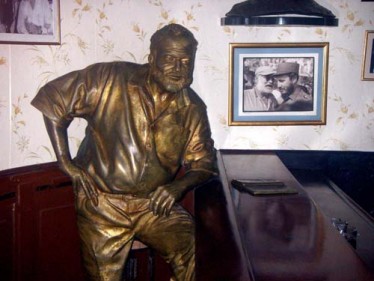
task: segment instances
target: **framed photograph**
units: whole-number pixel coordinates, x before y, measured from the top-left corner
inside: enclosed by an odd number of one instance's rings
[[[374,34],[374,30],[370,31],[366,31],[365,35],[364,52],[363,59],[362,76],[362,80],[369,80],[374,81]]]
[[[60,44],[60,0],[8,0],[6,1],[0,1],[0,43],[13,44]]]
[[[324,125],[326,121],[327,79],[329,43],[324,42],[320,43],[230,43],[229,110],[229,126],[268,125]]]

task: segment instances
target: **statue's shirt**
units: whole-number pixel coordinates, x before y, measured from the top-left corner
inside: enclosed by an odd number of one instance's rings
[[[46,84],[38,93],[31,103],[48,118],[67,128],[74,117],[84,118],[87,122],[86,134],[81,144],[74,162],[88,171],[102,191],[125,193],[146,196],[160,185],[171,182],[182,165],[186,165],[186,171],[199,170],[214,173],[215,153],[205,106],[203,102],[191,88],[184,89],[177,94],[168,107],[158,118],[152,120],[149,113],[152,109],[151,96],[147,90],[147,82],[149,66],[123,62],[93,64],[83,70],[71,72]],[[138,189],[142,190],[143,194],[136,193]]]

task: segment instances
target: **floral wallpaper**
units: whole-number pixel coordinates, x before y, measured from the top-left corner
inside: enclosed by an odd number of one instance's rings
[[[318,1],[339,16],[339,27],[264,27],[220,26],[220,20],[238,0],[69,0],[60,0],[61,28],[61,45],[24,45],[0,44],[0,170],[33,164],[54,161],[55,157],[44,126],[41,114],[31,106],[30,102],[40,87],[48,81],[73,70],[83,68],[92,63],[103,61],[124,60],[142,63],[147,61],[150,36],[163,25],[174,22],[184,25],[194,33],[199,43],[195,69],[193,87],[207,105],[213,135],[217,148],[246,149],[281,149],[374,151],[374,81],[361,81],[362,60],[365,30],[374,30],[374,2],[366,2],[346,0],[330,0]],[[237,42],[330,42],[328,81],[327,124],[322,126],[264,126],[244,127],[228,126],[229,44]],[[75,120],[69,128],[70,146],[74,156],[84,134],[85,120]]]

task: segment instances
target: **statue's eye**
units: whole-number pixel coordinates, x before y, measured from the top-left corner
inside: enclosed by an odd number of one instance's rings
[[[172,56],[168,55],[167,54],[164,58],[167,63],[173,63],[175,60],[176,59]]]
[[[183,58],[185,59],[181,59],[181,63],[184,65],[189,65],[190,63],[190,59],[188,58]]]

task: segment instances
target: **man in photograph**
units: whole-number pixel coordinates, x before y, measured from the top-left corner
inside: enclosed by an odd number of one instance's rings
[[[272,111],[276,108],[278,104],[275,98],[272,93],[274,86],[274,77],[275,71],[271,67],[267,66],[261,66],[256,69],[254,82],[255,86],[251,89],[244,90],[243,102],[244,106],[244,111]]]
[[[276,72],[274,76],[276,83],[276,88],[281,94],[281,100],[278,107],[275,109],[278,111],[309,111],[313,110],[313,98],[311,94],[307,92],[305,88],[298,84],[299,76],[299,64],[295,62],[283,62],[278,64]]]
[[[251,89],[253,88],[254,84],[255,76],[255,72],[250,70],[248,67],[245,67],[243,71],[243,76],[244,90]]]
[[[21,0],[18,5],[17,8],[18,13],[15,19],[15,24],[16,32],[22,34],[38,34],[36,35],[53,34],[52,15],[52,3],[47,0]]]
[[[129,62],[118,62],[98,63],[81,70],[71,72],[48,83],[41,89],[31,103],[43,113],[47,130],[61,169],[72,178],[74,186],[78,225],[81,240],[84,263],[91,280],[110,281],[122,281],[122,271],[135,238],[152,248],[171,265],[175,280],[195,281],[195,252],[194,221],[191,215],[178,203],[187,192],[216,174],[216,158],[205,104],[190,86],[193,80],[194,61],[198,43],[190,31],[178,24],[170,24],[155,32],[151,38],[150,53],[147,64],[137,64]],[[68,127],[74,118],[84,118],[88,123],[85,136],[75,159],[71,158],[68,143]],[[185,173],[177,177],[181,168]]]
[[[13,8],[13,1],[8,0],[2,1],[4,0],[0,0],[0,33],[10,33],[11,31],[11,26],[13,22],[14,15]]]

